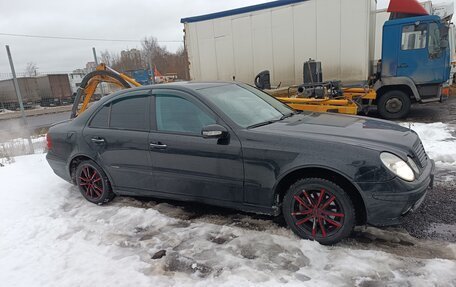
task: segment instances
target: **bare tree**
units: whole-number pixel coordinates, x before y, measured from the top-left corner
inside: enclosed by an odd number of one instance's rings
[[[25,71],[26,76],[32,77],[33,76],[37,76],[37,74],[38,66],[33,62],[28,62],[26,66],[26,73]]]
[[[107,50],[101,52],[101,62],[109,66],[110,66],[114,63],[113,62],[114,55],[113,55]]]
[[[187,54],[185,48],[182,46],[174,53],[169,52],[164,46],[160,46],[156,38],[154,37],[146,37],[141,42],[141,49],[132,49],[123,51],[120,53],[113,53],[106,50],[100,53],[102,62],[121,72],[125,72],[130,70],[145,69],[149,68],[151,64],[154,69],[154,65],[162,74],[172,73],[177,74],[180,79],[189,79]]]

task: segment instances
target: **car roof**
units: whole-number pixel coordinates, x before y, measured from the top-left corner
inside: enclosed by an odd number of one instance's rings
[[[238,82],[214,81],[201,82],[195,81],[183,81],[181,82],[177,82],[162,84],[157,84],[140,86],[127,89],[123,89],[108,95],[104,97],[99,101],[101,104],[106,102],[110,99],[115,98],[118,96],[128,92],[145,90],[156,89],[165,89],[190,90],[196,91],[207,88],[218,87],[227,85],[238,84]]]
[[[228,85],[233,84],[237,83],[236,82],[216,81],[184,81],[180,82],[175,82],[171,83],[161,84],[150,85],[150,87],[155,88],[163,88],[161,87],[170,88],[185,88],[193,90],[198,90],[202,89],[215,87]]]

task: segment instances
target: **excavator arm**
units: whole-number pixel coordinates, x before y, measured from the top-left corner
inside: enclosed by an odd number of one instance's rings
[[[103,82],[112,84],[120,88],[128,88],[141,86],[141,84],[137,82],[132,78],[122,73],[116,71],[102,63],[97,66],[96,70],[86,75],[83,79],[77,91],[75,99],[73,105],[71,114],[71,118],[74,118],[86,110],[99,84]]]

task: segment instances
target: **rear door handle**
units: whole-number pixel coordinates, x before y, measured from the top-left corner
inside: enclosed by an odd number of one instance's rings
[[[91,141],[96,144],[101,144],[105,143],[105,140],[103,138],[99,137],[93,137],[95,138],[91,138]]]
[[[408,64],[404,63],[400,63],[402,64],[398,65],[398,68],[407,68],[408,66]]]
[[[150,143],[150,147],[156,149],[166,149],[167,147],[167,145],[165,144],[160,143],[162,142],[159,142],[155,143]]]

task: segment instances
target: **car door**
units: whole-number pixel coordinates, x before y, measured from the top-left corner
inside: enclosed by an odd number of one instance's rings
[[[244,176],[240,142],[234,133],[210,110],[192,95],[180,91],[167,89],[153,89],[153,130],[149,136],[151,159],[154,176],[154,189],[159,192],[188,196],[194,198],[205,198],[228,201],[241,202],[243,198],[243,184]],[[228,140],[202,138],[201,131],[203,127],[215,123],[222,125],[228,129],[230,134]]]
[[[440,83],[444,81],[445,53],[443,53],[440,47],[440,33],[438,25],[432,22],[430,23],[422,23],[402,26],[401,48],[398,53],[397,70],[397,77],[403,76],[411,78],[417,85],[435,83]]]
[[[126,94],[107,103],[96,112],[83,132],[84,139],[97,154],[97,161],[108,173],[111,177],[113,186],[123,192],[128,193],[138,189],[145,190],[151,188],[151,177],[150,158],[148,137],[150,126],[150,104],[151,98],[150,91],[139,91]]]

